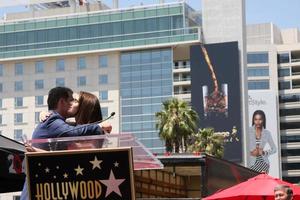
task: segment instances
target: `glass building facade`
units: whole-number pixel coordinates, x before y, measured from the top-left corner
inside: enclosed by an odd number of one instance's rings
[[[106,11],[84,14],[79,14],[61,17],[38,19],[0,24],[0,58],[20,57],[27,56],[63,53],[103,49],[128,47],[135,46],[187,41],[199,39],[199,32],[197,27],[186,26],[194,24],[186,22],[192,22],[184,12],[186,4],[180,3],[176,4],[171,4],[149,7],[143,7],[136,9],[130,9],[114,11]]]
[[[145,146],[158,153],[164,152],[164,145],[159,138],[155,125],[155,113],[161,110],[162,102],[172,97],[173,90],[172,69],[173,61],[171,49],[157,49],[152,50],[129,52],[121,53],[120,64],[120,86],[121,110],[122,114],[121,123],[121,132],[132,132]]]

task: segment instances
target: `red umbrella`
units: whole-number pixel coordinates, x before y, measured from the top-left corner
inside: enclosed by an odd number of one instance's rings
[[[239,184],[214,194],[203,199],[206,200],[215,200],[219,199],[226,200],[268,200],[274,200],[274,188],[278,185],[286,185],[290,186],[293,190],[294,198],[294,200],[300,200],[300,187],[292,184],[270,176],[266,174],[261,174],[259,175]]]

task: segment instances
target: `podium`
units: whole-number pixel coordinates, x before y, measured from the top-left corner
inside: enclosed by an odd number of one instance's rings
[[[133,176],[133,170],[152,169],[160,169],[164,167],[159,160],[131,134],[113,134],[109,135],[105,135],[41,139],[33,140],[29,141],[34,147],[38,148],[37,152],[30,152],[25,154],[26,160],[27,182],[30,199],[43,200],[78,199],[135,199],[134,183]]]

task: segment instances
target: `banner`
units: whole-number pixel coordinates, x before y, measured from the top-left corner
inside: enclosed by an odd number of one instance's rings
[[[234,162],[242,162],[242,147],[241,143],[242,139],[242,114],[241,103],[240,72],[238,42],[228,42],[226,43],[221,43],[204,45],[204,44],[192,46],[190,51],[191,57],[192,94],[192,107],[198,112],[200,120],[199,124],[201,128],[214,128],[214,131],[224,135],[225,139],[224,152],[224,158]]]
[[[267,163],[268,174],[274,177],[281,177],[280,171],[280,160],[279,155],[280,147],[279,149],[280,137],[280,133],[278,127],[276,96],[274,92],[270,91],[248,91],[249,115],[249,119],[248,142],[248,151],[247,156],[248,164],[247,162],[249,168],[254,168],[253,166],[255,163],[257,158],[255,156],[251,155],[251,151],[255,150],[257,145],[259,146],[258,149],[262,149],[265,155],[263,155],[263,161]],[[256,144],[256,124],[261,122],[262,126],[264,126],[261,135],[261,145]]]
[[[74,200],[77,199],[103,199],[128,200],[135,199],[134,187],[133,184],[133,174],[132,153],[131,148],[121,148],[117,149],[103,149],[67,151],[28,153],[26,154],[27,174],[27,179],[30,197],[31,200],[62,199]]]

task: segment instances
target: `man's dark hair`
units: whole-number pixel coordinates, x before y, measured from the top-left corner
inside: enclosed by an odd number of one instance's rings
[[[49,111],[50,110],[55,110],[60,99],[62,98],[67,99],[71,96],[72,96],[73,92],[70,88],[62,87],[56,87],[54,88],[53,88],[49,91],[48,96],[47,102]]]

